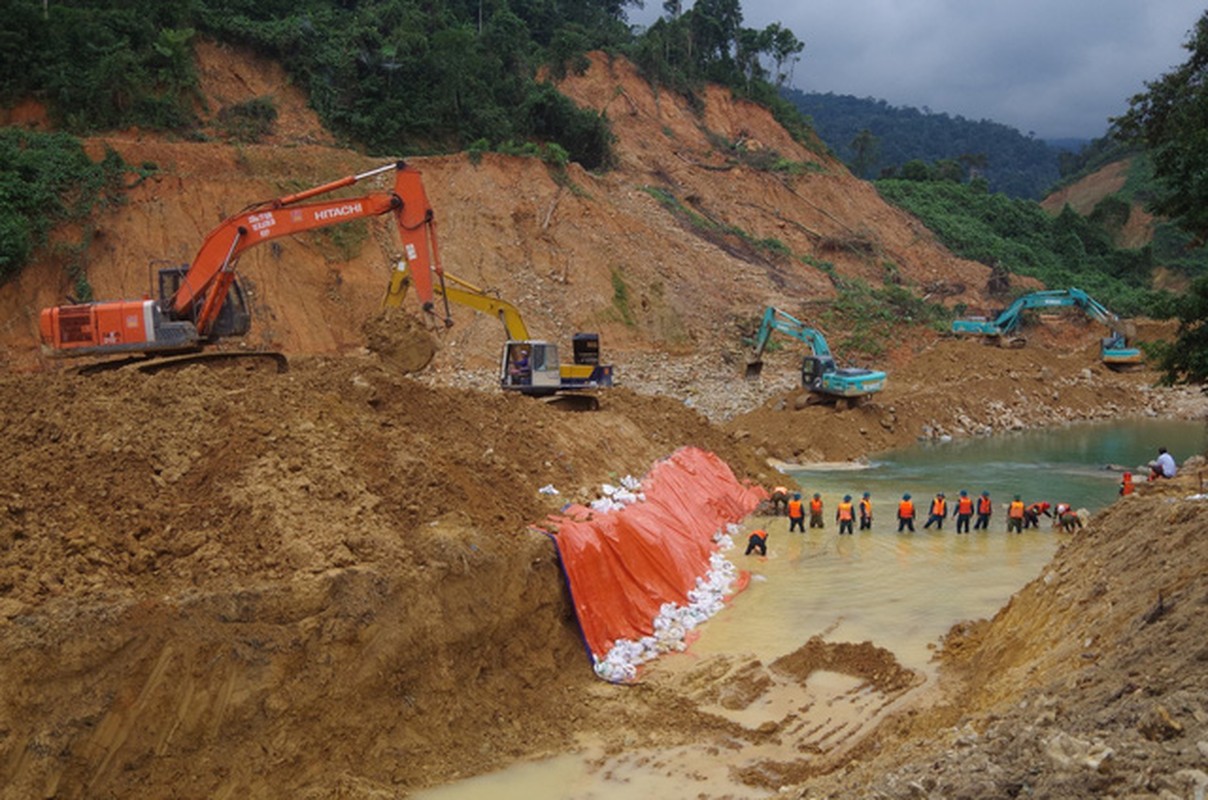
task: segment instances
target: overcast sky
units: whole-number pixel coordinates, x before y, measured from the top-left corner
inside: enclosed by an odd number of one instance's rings
[[[906,106],[1003,123],[1045,139],[1068,137],[1095,138],[1107,132],[1108,118],[1125,112],[1130,97],[1144,90],[1144,85],[1186,61],[1189,54],[1181,45],[1208,4],[1205,0],[870,0],[742,0],[744,27],[762,29],[775,21],[790,29],[806,46],[793,72],[792,85],[801,90],[880,98],[895,106]],[[644,11],[630,10],[630,22],[649,25],[661,14],[662,0],[646,0]]]

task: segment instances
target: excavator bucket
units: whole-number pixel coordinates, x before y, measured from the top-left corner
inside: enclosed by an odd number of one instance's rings
[[[745,379],[749,381],[757,380],[760,376],[763,364],[762,359],[755,359],[747,362],[745,373]]]

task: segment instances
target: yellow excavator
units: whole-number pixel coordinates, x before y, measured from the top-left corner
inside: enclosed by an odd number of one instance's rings
[[[433,284],[434,295],[445,298],[445,326],[453,325],[447,304],[454,303],[497,318],[503,324],[507,338],[500,358],[500,387],[529,396],[550,398],[569,408],[594,411],[599,405],[595,390],[612,386],[613,366],[600,364],[599,336],[595,333],[577,333],[572,337],[573,364],[560,364],[557,344],[532,338],[517,308],[511,303],[444,271],[442,278]],[[412,278],[406,260],[400,260],[393,270],[382,308],[395,308],[403,305]]]

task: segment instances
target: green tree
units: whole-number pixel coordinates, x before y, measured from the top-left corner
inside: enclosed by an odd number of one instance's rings
[[[1208,380],[1208,275],[1194,281],[1189,290],[1180,296],[1176,314],[1179,320],[1177,337],[1174,343],[1161,351],[1159,360],[1167,383],[1182,382],[1202,383]]]
[[[1154,81],[1146,83],[1146,91],[1132,97],[1128,112],[1113,121],[1117,137],[1128,143],[1144,145],[1150,154],[1160,190],[1148,207],[1156,214],[1168,217],[1193,235],[1198,246],[1208,238],[1208,71],[1208,11],[1196,23],[1184,47],[1190,54],[1187,62]],[[1208,277],[1201,277],[1193,283],[1191,290],[1179,298],[1176,310],[1180,323],[1176,342],[1162,353],[1160,360],[1168,381],[1208,382]]]
[[[878,146],[878,138],[867,128],[863,128],[849,145],[855,156],[852,165],[852,171],[859,177],[867,177],[868,169],[877,162]]]
[[[1156,80],[1145,84],[1148,90],[1131,98],[1129,110],[1122,116],[1112,120],[1118,137],[1127,142],[1144,145],[1149,151],[1162,192],[1149,207],[1154,213],[1172,219],[1202,240],[1208,238],[1208,72],[1208,11],[1197,22],[1184,46],[1191,54],[1186,63]]]
[[[773,23],[763,32],[767,42],[765,48],[773,59],[774,65],[774,81],[777,87],[782,87],[787,82],[791,82],[793,67],[805,46],[794,34],[791,30],[782,26],[778,23]],[[785,72],[785,64],[789,64],[789,71]]]
[[[927,181],[931,179],[931,171],[927,164],[920,159],[914,159],[903,164],[900,173],[902,179],[910,181]]]
[[[967,171],[968,175],[970,181],[982,175],[989,162],[988,156],[984,153],[962,153],[956,160],[962,164]]]
[[[965,172],[963,167],[957,160],[951,159],[940,159],[935,163],[934,176],[935,180],[947,181],[955,183],[959,183],[963,182]]]

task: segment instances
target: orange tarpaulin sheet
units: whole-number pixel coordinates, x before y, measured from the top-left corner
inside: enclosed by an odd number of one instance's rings
[[[608,513],[573,504],[549,521],[557,526],[556,542],[588,650],[598,660],[604,658],[617,639],[635,640],[653,633],[653,621],[664,603],[688,604],[688,592],[696,587],[697,578],[708,574],[711,554],[717,549],[713,534],[750,513],[768,494],[763,488],[739,484],[728,465],[714,454],[695,448],[683,448],[655,465],[641,483],[645,500]]]

